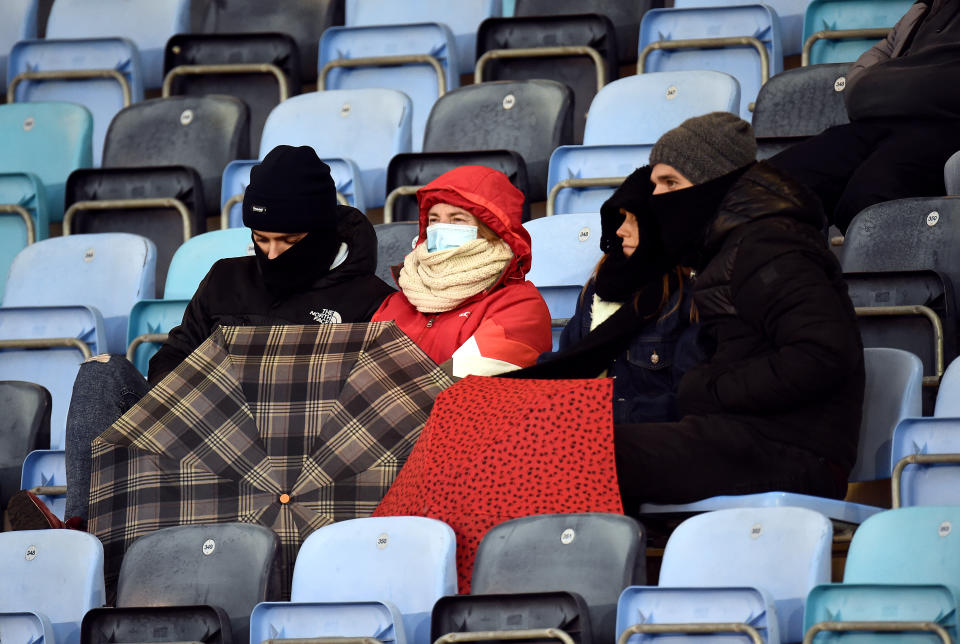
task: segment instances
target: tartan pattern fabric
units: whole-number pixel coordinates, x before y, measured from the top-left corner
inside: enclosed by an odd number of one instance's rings
[[[115,580],[123,554],[135,538],[167,526],[234,521],[256,522],[272,529],[281,537],[284,590],[287,594],[299,543],[317,528],[336,521],[370,515],[389,488],[419,436],[437,394],[452,382],[393,322],[261,327],[222,327],[93,443],[89,530],[103,541],[108,586]]]

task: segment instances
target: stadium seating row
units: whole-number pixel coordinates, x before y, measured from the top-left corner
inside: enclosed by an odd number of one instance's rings
[[[0,627],[17,641],[55,640],[99,644],[111,641],[166,641],[262,642],[324,637],[373,638],[381,642],[416,643],[545,637],[566,642],[627,642],[659,634],[740,633],[753,642],[796,642],[821,632],[849,631],[914,633],[931,632],[948,644],[957,634],[959,600],[953,583],[960,570],[960,553],[952,527],[960,518],[956,505],[885,510],[865,522],[852,538],[842,583],[830,583],[831,523],[821,514],[800,508],[749,508],[709,512],[687,519],[673,532],[665,548],[657,586],[647,585],[644,555],[646,536],[643,527],[625,516],[600,514],[539,515],[506,521],[488,531],[478,550],[470,595],[456,595],[454,530],[438,520],[415,517],[382,517],[350,520],[322,527],[306,538],[296,559],[290,602],[271,601],[278,591],[270,582],[279,546],[273,531],[254,524],[191,525],[165,529],[139,538],[124,556],[115,608],[104,608],[103,548],[94,535],[71,531],[27,531],[0,534],[0,569],[11,582],[0,591]]]

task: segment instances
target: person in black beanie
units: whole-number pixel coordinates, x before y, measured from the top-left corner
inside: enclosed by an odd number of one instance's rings
[[[825,218],[818,199],[808,190],[767,164],[754,162],[755,146],[751,125],[732,115],[716,113],[690,119],[662,136],[650,153],[651,168],[638,170],[623,185],[638,186],[648,179],[654,188],[643,204],[635,204],[637,250],[627,263],[629,278],[644,283],[683,265],[694,270],[693,298],[700,324],[700,342],[708,358],[680,377],[677,395],[678,422],[614,423],[614,437],[617,473],[626,512],[636,514],[641,503],[686,503],[717,495],[778,491],[842,498],[856,455],[865,379],[862,342],[839,264],[826,247],[821,232]]]
[[[243,203],[243,221],[251,230],[255,256],[221,259],[212,266],[186,308],[181,324],[170,331],[168,338],[149,363],[148,381],[143,378],[132,364],[121,356],[98,356],[80,366],[68,412],[66,431],[67,501],[65,513],[77,526],[86,520],[91,462],[90,443],[197,348],[220,325],[259,325],[367,322],[393,288],[376,277],[377,243],[373,226],[361,211],[337,203],[335,186],[329,170],[311,147],[278,146],[253,168]],[[15,505],[17,529],[46,528],[51,518],[43,514],[26,492],[20,492]]]

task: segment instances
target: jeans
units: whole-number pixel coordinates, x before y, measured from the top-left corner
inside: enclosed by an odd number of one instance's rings
[[[150,388],[146,380],[133,365],[122,356],[111,355],[106,363],[95,359],[82,364],[76,378],[66,421],[66,434],[65,453],[67,486],[65,518],[77,516],[87,520],[92,457],[90,443],[143,397]]]

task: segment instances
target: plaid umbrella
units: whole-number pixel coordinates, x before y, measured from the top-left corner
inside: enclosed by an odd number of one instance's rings
[[[138,536],[173,525],[238,521],[258,523],[273,529],[281,538],[283,588],[286,595],[298,547],[313,530],[336,521],[370,515],[389,488],[417,439],[437,395],[452,382],[394,323],[258,327],[222,327],[92,444],[93,460],[88,529],[104,543],[107,584],[114,582],[124,552]]]

